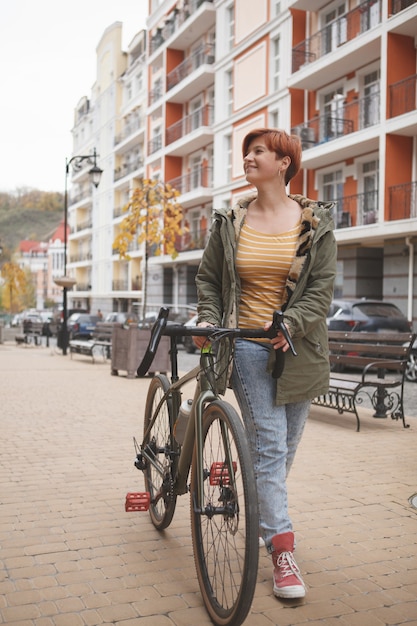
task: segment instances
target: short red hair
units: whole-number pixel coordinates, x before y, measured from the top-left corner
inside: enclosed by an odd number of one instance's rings
[[[290,135],[283,130],[277,129],[260,128],[250,131],[243,140],[242,147],[243,158],[247,155],[249,146],[253,140],[259,137],[263,137],[268,150],[275,152],[278,158],[286,156],[290,157],[291,162],[286,171],[285,178],[286,186],[292,178],[298,173],[301,165],[301,155],[302,151],[301,142],[298,136],[294,135]]]

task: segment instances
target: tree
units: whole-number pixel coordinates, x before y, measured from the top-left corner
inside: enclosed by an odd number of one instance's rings
[[[1,272],[3,280],[3,292],[2,303],[4,307],[9,309],[10,314],[12,314],[14,310],[14,305],[19,303],[20,299],[26,292],[27,280],[25,272],[15,263],[9,261],[4,264],[1,269]]]
[[[178,237],[184,233],[186,229],[182,226],[183,212],[181,205],[175,200],[181,193],[169,184],[164,184],[157,180],[141,179],[138,187],[134,190],[131,198],[124,208],[126,215],[120,224],[119,231],[113,243],[113,249],[118,250],[120,258],[130,260],[129,247],[135,240],[140,244],[145,243],[145,258],[143,282],[143,319],[146,314],[147,285],[149,249],[152,245],[152,251],[155,256],[165,253],[174,258],[178,255],[175,245]]]

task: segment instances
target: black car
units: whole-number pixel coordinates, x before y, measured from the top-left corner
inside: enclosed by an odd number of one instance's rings
[[[378,300],[359,299],[355,300],[336,300],[332,301],[327,318],[327,325],[329,330],[336,331],[377,332],[410,332],[412,329],[412,325],[396,305],[392,303]]]

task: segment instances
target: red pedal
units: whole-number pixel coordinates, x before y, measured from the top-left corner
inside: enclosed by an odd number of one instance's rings
[[[129,512],[148,511],[150,504],[150,492],[134,492],[126,494],[125,511]]]
[[[230,478],[228,468],[226,463],[220,462],[216,462],[212,464],[210,471],[210,486],[217,486],[221,485],[224,486],[230,484]],[[233,461],[232,466],[235,473],[237,469],[237,463]]]

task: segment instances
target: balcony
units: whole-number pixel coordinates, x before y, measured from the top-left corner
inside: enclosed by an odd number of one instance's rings
[[[116,135],[114,141],[114,145],[116,146],[130,136],[135,134],[142,129],[144,132],[144,121],[142,117],[131,121],[125,125],[123,130],[120,134]]]
[[[91,291],[91,285],[92,284],[79,282],[77,281],[76,285],[74,286],[74,290],[78,292],[87,291]]]
[[[194,250],[200,250],[204,249],[208,241],[210,233],[209,229],[204,229],[197,233],[187,233],[178,238],[175,245],[177,252],[186,252]]]
[[[332,52],[337,48],[354,39],[376,25],[380,23],[382,6],[381,0],[367,0],[322,29],[306,40],[293,48],[292,59],[292,71],[295,72],[299,70],[301,66],[314,62],[323,56]]]
[[[203,204],[212,201],[212,189],[213,171],[211,167],[207,166],[201,166],[182,176],[173,179],[167,182],[181,194],[179,201],[183,208],[188,208],[198,203]]]
[[[148,97],[148,106],[151,106],[157,102],[163,95],[163,91],[162,80],[158,79],[155,83],[153,87],[149,92]]]
[[[336,228],[339,229],[355,226],[362,226],[378,223],[378,190],[372,190],[372,191],[344,197],[335,200],[337,213],[335,215],[335,220]]]
[[[299,125],[291,129],[292,133],[298,135],[301,139],[303,150],[331,141],[365,128],[368,128],[380,122],[380,93],[375,94],[351,101],[347,103],[342,99],[335,101],[334,112],[312,118],[305,124]]]
[[[169,41],[170,47],[180,50],[185,50],[195,41],[202,37],[209,29],[215,25],[215,10],[213,6],[213,0],[192,0],[179,9],[175,8],[168,17],[163,26],[158,27],[150,39],[150,55],[154,54],[164,43]]]
[[[417,0],[392,0],[391,3],[391,15],[395,15],[416,3]]]
[[[185,156],[190,153],[203,148],[212,142],[213,138],[211,127],[214,115],[214,107],[210,105],[205,105],[166,129],[166,153],[175,156]]]
[[[416,218],[417,216],[417,181],[389,187],[389,219],[394,220]]]
[[[91,250],[86,250],[88,251],[81,251],[75,254],[71,254],[69,258],[69,263],[87,262],[92,260],[92,254]]]
[[[167,76],[167,100],[172,102],[183,103],[190,99],[195,95],[203,91],[213,84],[214,80],[214,72],[213,67],[207,67],[213,65],[215,60],[215,52],[214,45],[210,44],[203,44],[192,54],[170,72]]]
[[[143,167],[143,158],[138,158],[130,162],[122,164],[122,165],[114,170],[114,182],[115,182],[123,178],[129,174]]]
[[[120,280],[113,280],[112,283],[112,290],[115,291],[127,291],[129,288],[129,284],[128,280],[122,280],[118,279]]]
[[[87,219],[82,221],[78,221],[76,225],[71,227],[70,232],[71,234],[78,233],[78,232],[92,228],[92,218]]]
[[[151,139],[148,143],[148,155],[151,155],[158,151],[162,148],[162,135],[158,135]]]
[[[409,77],[389,86],[389,116],[390,118],[410,112],[415,111],[416,107],[417,74]]]
[[[293,75],[290,79],[290,86],[299,88],[316,90],[318,85],[329,83],[356,70],[363,65],[363,58],[378,58],[380,51],[379,39],[381,30],[374,28],[381,23],[382,0],[367,0],[356,7],[293,48],[292,55],[292,69]],[[366,37],[359,42],[358,38],[368,32]]]

